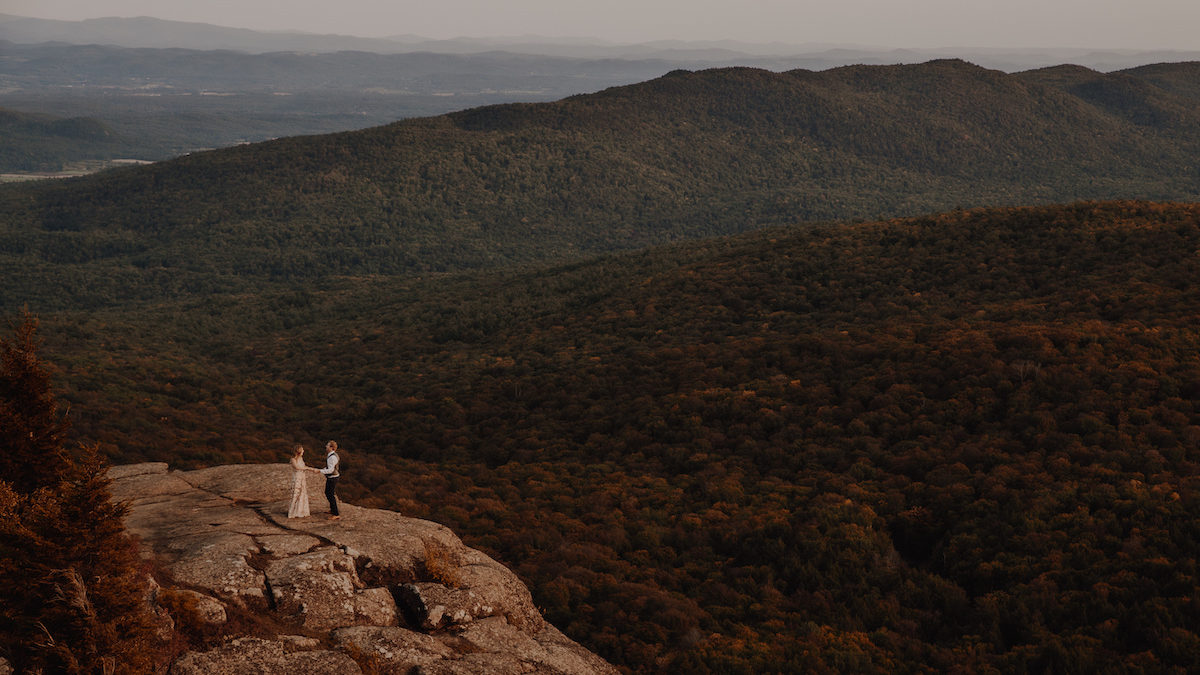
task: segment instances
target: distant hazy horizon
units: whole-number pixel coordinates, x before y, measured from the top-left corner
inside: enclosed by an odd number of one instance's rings
[[[202,4],[187,0],[5,0],[0,12],[27,17],[75,21],[94,18],[143,16],[265,31],[288,31],[368,37],[411,35],[435,39],[534,36],[634,43],[669,40],[804,44],[840,44],[903,48],[1059,48],[1200,50],[1200,3],[1195,0],[1012,0],[1006,4],[980,0],[843,0],[839,2],[791,0],[621,0],[583,3],[569,0],[509,0],[506,4],[476,0],[443,0],[439,2],[382,2],[378,0],[211,0]]]

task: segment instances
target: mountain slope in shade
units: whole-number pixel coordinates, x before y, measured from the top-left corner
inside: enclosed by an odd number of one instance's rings
[[[108,159],[114,157],[121,147],[119,139],[111,128],[98,120],[87,117],[68,118],[26,113],[0,108],[0,165],[26,171],[56,171],[62,168],[61,157],[69,147],[72,155],[86,159]]]
[[[75,181],[0,190],[0,252],[23,273],[5,281],[4,301],[93,304],[341,275],[426,273],[534,263],[752,229],[769,223],[914,214],[959,206],[1020,204],[1095,198],[1200,199],[1200,112],[1193,101],[1131,76],[1072,71],[1010,75],[954,60],[911,66],[859,67],[779,73],[750,69],[678,71],[652,81],[547,103],[491,106],[355,132],[287,139],[195,155],[147,167],[105,173]]]
[[[1200,62],[1193,61],[1184,63],[1164,63],[1154,64],[1138,67],[1123,71],[1123,73],[1154,85],[1167,91],[1194,101],[1200,100]]]

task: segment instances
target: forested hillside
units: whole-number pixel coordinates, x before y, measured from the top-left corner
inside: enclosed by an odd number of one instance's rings
[[[72,156],[81,159],[107,159],[115,157],[120,145],[119,140],[111,129],[96,119],[81,117],[64,118],[45,115],[29,114],[0,108],[0,166],[10,170],[35,171],[57,171],[62,169],[62,157],[69,147]]]
[[[81,439],[100,441],[112,458],[168,460],[177,465],[281,460],[293,443],[337,438],[348,451],[350,500],[441,521],[518,570],[553,623],[618,664],[642,672],[1193,672],[1200,668],[1197,560],[1200,495],[1200,206],[1111,202],[1050,207],[954,211],[939,216],[871,223],[784,227],[552,267],[427,278],[346,278],[299,290],[181,300],[119,309],[45,316],[46,351]],[[507,109],[456,116],[461,127],[502,129],[544,109]],[[670,89],[698,76],[678,75],[652,86]]]
[[[749,69],[678,71],[653,81],[548,103],[492,106],[337,135],[292,138],[189,156],[152,166],[115,170],[84,179],[0,188],[0,261],[8,271],[0,287],[2,308],[94,307],[198,293],[237,292],[349,275],[420,274],[532,264],[802,221],[912,215],[962,206],[1036,204],[1089,198],[1200,199],[1200,113],[1190,89],[1194,63],[1106,75],[1069,67],[1011,75],[956,61],[937,61],[915,66],[865,66],[781,73]]]

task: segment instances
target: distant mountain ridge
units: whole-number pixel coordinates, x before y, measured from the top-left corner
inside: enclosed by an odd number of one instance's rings
[[[479,54],[377,53],[364,51],[248,53],[226,49],[139,48],[55,43],[23,44],[0,41],[0,83],[6,107],[27,113],[65,117],[90,116],[116,131],[108,155],[155,161],[195,151],[281,137],[327,133],[378,126],[403,118],[427,116],[474,106],[515,101],[545,101],[657,77],[680,64],[658,60],[581,59],[493,52]],[[30,169],[22,155],[36,156],[44,164],[59,164],[92,158],[89,148],[35,143],[33,138],[0,137],[0,172]]]
[[[412,93],[477,93],[490,90],[525,89],[528,93],[565,95],[652,78],[686,62],[657,59],[607,60],[536,56],[507,52],[489,52],[477,54],[439,54],[428,52],[384,53],[356,50],[329,52],[282,51],[250,54],[228,49],[197,50],[174,47],[130,47],[45,43],[30,45],[7,43],[2,77],[10,92],[34,93],[54,88],[95,89],[137,92],[145,94],[215,92],[259,92],[299,93],[317,91],[408,91]]]
[[[963,206],[1012,205],[1114,198],[1200,200],[1200,108],[1186,95],[1197,68],[1189,63],[1107,75],[1075,68],[1007,74],[953,59],[910,66],[864,66],[781,73],[752,69],[680,70],[652,81],[547,103],[489,106],[355,132],[281,140],[184,157],[173,161],[49,185],[10,187],[0,192],[0,251],[13,270],[2,295],[7,302],[93,303],[342,275],[429,273],[546,262],[799,221],[915,215]]]
[[[0,172],[54,171],[72,165],[119,158],[155,161],[191,152],[289,136],[321,134],[367,128],[406,118],[435,115],[477,106],[513,102],[542,102],[655,79],[672,70],[748,67],[780,72],[800,69],[820,71],[851,65],[915,64],[933,59],[956,58],[1010,73],[1070,63],[1105,72],[1166,62],[1200,60],[1200,53],[1043,49],[901,49],[813,44],[660,41],[640,44],[612,44],[594,40],[532,37],[434,40],[409,35],[381,38],[257,31],[144,17],[54,21],[0,14],[0,84],[6,109],[64,117],[92,117],[114,130],[113,142],[103,147],[62,145],[29,137],[0,139]]]
[[[1159,50],[1155,51],[1033,48],[1021,49],[951,47],[936,49],[717,41],[706,42],[662,41],[633,44],[613,44],[599,40],[534,37],[433,39],[410,35],[376,38],[296,32],[268,32],[198,23],[170,21],[149,17],[119,18],[113,17],[75,21],[59,21],[0,14],[0,39],[25,44],[48,42],[109,45],[144,48],[224,49],[252,53],[279,51],[328,52],[351,50],[386,54],[418,51],[446,54],[464,54],[500,51],[571,58],[666,59],[691,68],[743,65],[776,69],[822,69],[858,63],[875,64],[916,63],[938,58],[960,58],[1009,72],[1067,62],[1078,63],[1104,72],[1158,62],[1200,60],[1200,51]]]
[[[47,20],[0,14],[0,39],[29,44],[47,42],[107,45],[146,48],[195,48],[209,50],[233,50],[249,52],[288,51],[336,51],[348,49],[360,49],[366,51],[395,51],[397,41],[331,35],[315,35],[299,33],[276,33],[190,22],[169,21],[145,16],[129,18],[112,17],[72,21]]]

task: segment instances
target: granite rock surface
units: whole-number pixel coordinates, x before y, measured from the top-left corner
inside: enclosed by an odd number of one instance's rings
[[[140,540],[144,557],[153,558],[160,573],[158,596],[176,598],[171,611],[192,615],[172,617],[178,630],[201,624],[209,634],[202,649],[185,652],[172,664],[170,673],[410,673],[617,673],[610,664],[563,635],[540,616],[525,585],[505,566],[465,545],[445,526],[388,511],[341,504],[341,520],[326,518],[322,476],[312,474],[309,487],[313,516],[287,519],[292,477],[288,464],[221,466],[191,471],[173,471],[161,462],[113,467],[109,472],[114,500],[127,503],[126,529]]]

